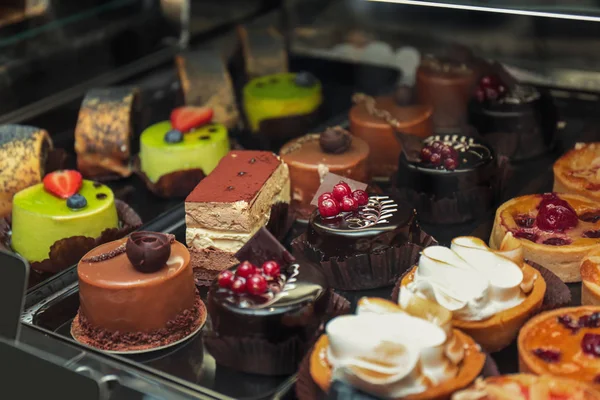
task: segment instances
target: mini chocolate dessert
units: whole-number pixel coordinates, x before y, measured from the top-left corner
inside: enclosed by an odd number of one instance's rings
[[[128,238],[104,244],[87,253],[78,264],[80,309],[72,325],[72,334],[77,341],[102,350],[124,352],[140,351],[166,346],[190,336],[202,326],[206,318],[206,310],[195,287],[189,253],[185,246],[175,241],[174,236],[152,232],[135,232]]]
[[[294,259],[266,229],[262,228],[235,256],[244,262],[220,273],[211,286],[208,296],[208,308],[213,328],[203,336],[208,349],[219,364],[244,372],[267,375],[286,375],[295,372],[302,358],[312,343],[323,323],[334,314],[349,311],[349,302],[328,290],[323,276],[310,263]]]
[[[507,156],[514,160],[521,160],[535,157],[548,151],[553,142],[558,117],[556,108],[550,95],[533,87],[518,84],[502,67],[498,66],[488,75],[483,76],[479,81],[470,104],[470,122],[479,132],[499,153]]]
[[[310,204],[318,189],[324,176],[328,173],[334,173],[344,177],[363,182],[369,181],[369,174],[367,160],[370,153],[368,144],[363,140],[357,137],[353,137],[349,132],[340,127],[327,128],[322,134],[309,134],[289,142],[282,147],[280,154],[283,161],[288,165],[290,173],[292,196],[292,206],[297,213],[299,218],[307,220],[316,207]]]
[[[377,288],[394,284],[398,277],[416,261],[420,250],[436,241],[421,230],[416,220],[416,213],[412,207],[387,195],[369,195],[363,190],[351,191],[346,182],[341,182],[332,187],[330,192],[325,192],[319,196],[319,206],[310,217],[307,231],[292,242],[294,254],[301,255],[318,264],[333,288],[344,290],[359,290]]]
[[[463,126],[467,119],[468,102],[476,82],[476,73],[468,58],[460,57],[437,57],[429,55],[424,57],[417,71],[416,83],[418,98],[421,103],[433,106],[433,123],[436,128],[455,128]]]
[[[277,221],[287,219],[287,206],[290,201],[290,180],[287,166],[274,153],[259,151],[231,151],[223,158],[209,176],[202,180],[185,200],[186,222],[186,240],[191,253],[195,276],[202,283],[210,283],[221,271],[239,263],[234,254],[248,241],[257,230],[269,223],[272,218]]]
[[[355,95],[353,99],[356,104],[349,112],[350,130],[353,135],[366,141],[370,147],[369,168],[371,174],[375,179],[388,180],[397,169],[398,165],[397,161],[401,151],[401,146],[395,137],[394,130],[420,137],[429,137],[432,133],[432,106],[417,104],[413,89],[405,86],[398,88],[393,95],[381,96],[374,98],[361,94]]]
[[[416,207],[420,221],[433,224],[452,224],[466,222],[481,216],[490,211],[498,198],[504,173],[504,164],[496,156],[492,148],[475,138],[456,134],[457,135],[435,135],[423,140],[419,156],[413,158],[409,151],[400,156],[396,185],[400,198],[408,201]]]

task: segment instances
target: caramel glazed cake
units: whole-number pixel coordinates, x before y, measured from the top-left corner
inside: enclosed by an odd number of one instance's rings
[[[266,225],[270,218],[273,205],[290,202],[290,181],[288,167],[274,153],[262,151],[230,151],[220,162],[207,178],[202,180],[185,200],[186,222],[186,240],[190,253],[195,276],[198,282],[208,284],[222,271],[238,263],[235,254],[253,235],[261,227]],[[281,216],[273,214],[273,219]]]

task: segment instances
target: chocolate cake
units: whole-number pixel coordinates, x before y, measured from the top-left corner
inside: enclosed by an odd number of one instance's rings
[[[195,287],[188,250],[171,235],[151,232],[135,232],[128,238],[104,244],[87,253],[78,264],[80,308],[72,326],[72,333],[79,342],[104,350],[113,351],[137,351],[164,346],[187,337],[202,325],[206,317],[206,311]]]
[[[369,165],[370,172],[375,179],[389,180],[391,175],[397,170],[398,160],[401,150],[401,145],[396,139],[394,134],[395,130],[420,137],[426,137],[432,135],[432,106],[417,104],[412,89],[408,87],[400,87],[393,95],[374,97],[357,95],[353,98],[357,104],[349,112],[350,130],[355,137],[359,137],[367,142],[370,148]]]
[[[424,104],[430,104],[433,108],[433,123],[436,128],[454,128],[463,126],[467,119],[468,102],[475,86],[477,76],[473,67],[469,64],[468,59],[462,59],[458,57],[437,57],[429,55],[422,60],[417,72],[416,84],[419,101]]]
[[[514,160],[521,160],[531,158],[542,154],[548,151],[553,143],[558,118],[557,110],[549,93],[532,87],[519,84],[498,64],[494,64],[494,69],[479,80],[469,107],[469,121],[479,132],[499,153],[507,156]]]
[[[235,257],[235,253],[248,241],[257,230],[268,223],[270,218],[281,218],[281,215],[271,216],[273,206],[281,203],[290,204],[290,181],[288,168],[274,153],[259,151],[231,151],[223,158],[209,176],[202,180],[185,200],[186,220],[186,240],[191,253],[192,262],[196,278],[203,282],[212,281],[219,272],[239,262]]]
[[[205,343],[218,364],[249,373],[268,375],[286,375],[295,372],[303,356],[309,348],[322,323],[326,322],[327,314],[341,310],[340,305],[344,305],[346,313],[349,304],[327,289],[324,277],[310,263],[294,259],[276,239],[263,228],[236,254],[243,262],[221,273],[211,286],[207,304],[212,323],[211,330],[205,334]]]
[[[424,140],[418,156],[410,161],[406,156],[413,157],[410,153],[402,153],[399,160],[399,167],[395,184],[401,198],[410,202],[418,211],[420,221],[433,224],[452,224],[466,222],[481,216],[490,211],[498,198],[504,171],[502,164],[491,147],[476,138],[457,134],[451,135],[435,135]]]
[[[363,182],[368,182],[370,177],[367,162],[368,157],[370,153],[368,144],[362,139],[352,136],[345,130],[339,127],[326,129],[322,134],[309,134],[293,140],[284,145],[280,152],[281,159],[288,165],[290,174],[292,195],[292,206],[301,219],[308,219],[315,207],[310,204],[320,185],[324,176],[328,173],[334,173],[344,177]]]

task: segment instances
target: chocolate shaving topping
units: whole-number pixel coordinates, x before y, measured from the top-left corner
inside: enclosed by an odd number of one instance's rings
[[[343,153],[349,149],[351,145],[352,141],[352,135],[346,130],[339,126],[327,128],[320,136],[319,143],[321,148],[325,153],[339,154]]]
[[[123,244],[106,253],[104,253],[94,256],[82,259],[81,261],[83,262],[87,262],[94,263],[106,261],[111,259],[119,255],[124,253],[126,251],[126,247],[125,244]]]
[[[148,273],[157,271],[164,267],[171,254],[171,245],[175,239],[173,235],[154,232],[141,231],[132,233],[126,243],[126,255],[133,266],[137,271]]]

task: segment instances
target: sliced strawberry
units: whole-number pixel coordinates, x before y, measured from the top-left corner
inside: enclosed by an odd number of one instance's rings
[[[206,107],[180,107],[173,110],[170,117],[171,123],[173,128],[185,133],[195,128],[197,128],[211,121],[213,116],[213,109]]]
[[[45,190],[58,197],[66,199],[78,192],[82,185],[82,176],[77,170],[60,170],[48,174],[43,178],[43,183]]]

